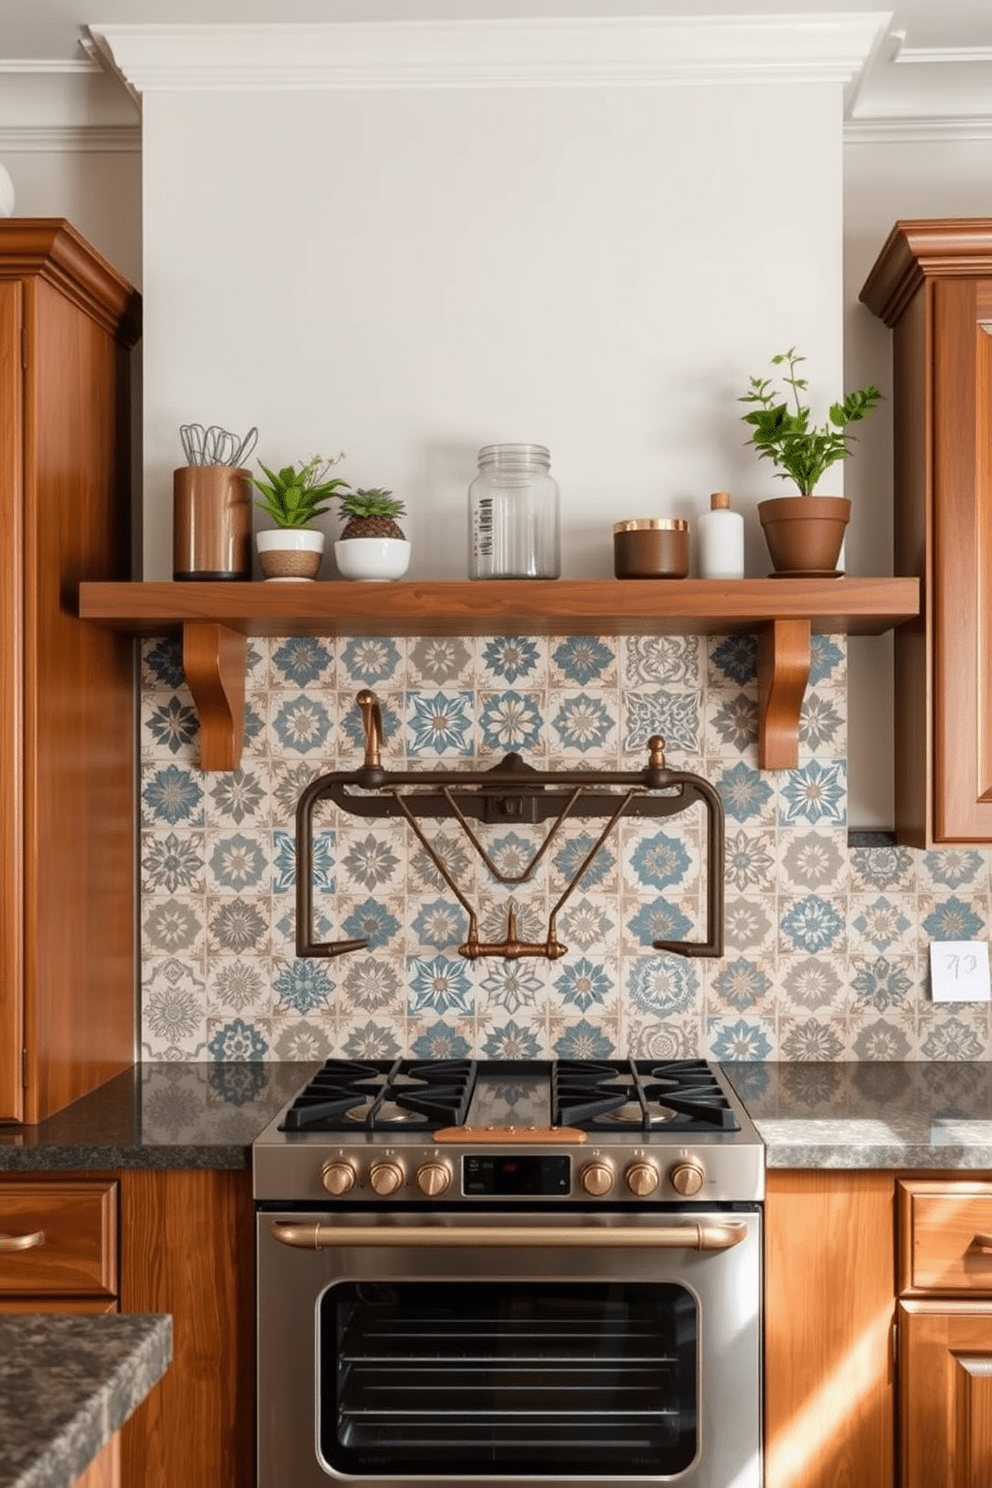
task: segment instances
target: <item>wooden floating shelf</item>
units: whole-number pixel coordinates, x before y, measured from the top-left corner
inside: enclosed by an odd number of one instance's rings
[[[269,583],[259,582],[207,582],[81,583],[79,593],[80,619],[137,636],[182,634],[185,674],[200,715],[202,769],[231,770],[239,766],[242,745],[247,638],[253,636],[676,634],[754,633],[758,634],[759,764],[766,769],[794,768],[797,763],[800,710],[809,674],[811,633],[881,634],[920,615],[919,581],[914,577],[841,579],[450,581]]]

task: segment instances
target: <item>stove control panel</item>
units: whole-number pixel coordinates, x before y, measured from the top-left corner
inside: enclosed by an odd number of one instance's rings
[[[503,1150],[460,1154],[458,1161],[444,1155],[382,1153],[366,1163],[343,1152],[327,1159],[320,1170],[320,1183],[327,1194],[334,1198],[369,1196],[369,1191],[380,1199],[461,1197],[470,1198],[610,1197],[645,1199],[696,1198],[709,1180],[700,1157],[684,1152],[670,1167],[649,1154],[638,1154],[619,1166],[613,1153],[594,1151],[581,1163],[570,1155]]]

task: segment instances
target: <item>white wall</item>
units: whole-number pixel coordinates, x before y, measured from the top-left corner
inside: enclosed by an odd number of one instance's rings
[[[188,419],[261,429],[259,453],[269,464],[345,449],[344,475],[358,484],[388,486],[408,500],[413,577],[466,575],[466,491],[479,445],[504,439],[545,442],[562,489],[564,576],[611,574],[613,520],[648,513],[692,516],[706,508],[711,489],[731,488],[744,509],[781,487],[744,447],[738,395],[771,354],[797,342],[807,353],[828,401],[839,379],[841,362],[841,88],[832,84],[727,87],[414,89],[319,93],[150,93],[144,99],[145,575],[155,579],[171,574],[171,470],[181,460],[177,426]],[[773,140],[779,189],[767,190],[754,156],[757,140]],[[753,572],[768,563],[753,521]]]
[[[582,109],[577,93],[555,100],[534,152],[518,127],[499,145],[500,174],[491,165],[494,94],[449,139],[444,129],[452,101],[407,98],[419,128],[406,140],[395,108],[380,120],[382,95],[367,95],[362,111],[343,95],[290,145],[269,130],[301,106],[310,119],[315,97],[275,98],[271,119],[257,123],[260,100],[242,99],[226,130],[242,144],[217,185],[218,158],[196,134],[195,111],[181,128],[166,106],[151,139],[185,196],[180,213],[156,190],[145,221],[159,293],[146,298],[146,317],[170,343],[156,362],[156,402],[149,405],[148,575],[169,573],[169,472],[178,459],[175,425],[186,417],[260,423],[264,450],[278,459],[324,445],[347,448],[349,475],[408,496],[421,573],[463,572],[463,500],[477,445],[487,438],[532,437],[549,441],[563,490],[568,572],[608,572],[608,524],[638,510],[699,511],[709,490],[728,485],[743,508],[758,494],[758,472],[734,422],[740,378],[783,342],[797,340],[828,377],[843,328],[845,387],[890,383],[890,332],[858,302],[858,292],[892,223],[900,217],[992,216],[992,139],[847,144],[843,151],[843,205],[824,233],[816,204],[821,188],[833,214],[840,189],[839,127],[828,103],[811,127],[824,173],[800,168],[798,188],[815,199],[802,206],[790,193],[786,223],[765,216],[767,194],[755,185],[741,130],[731,128],[711,89],[630,96],[630,110]],[[140,155],[72,147],[11,150],[0,128],[0,155],[16,183],[19,215],[66,215],[135,282],[141,284]],[[863,828],[891,826],[891,645],[887,638],[850,642],[850,821]],[[885,406],[864,428],[844,482],[855,503],[846,561],[851,572],[891,572],[891,425]],[[511,264],[502,263],[497,248],[507,219],[524,221]],[[236,354],[213,317],[236,283],[241,288],[229,315]],[[772,138],[806,155],[806,98],[802,129],[772,130]],[[193,172],[167,144],[173,123],[199,168]],[[471,282],[481,262],[501,291],[478,295]],[[446,172],[430,170],[424,151],[440,141]],[[611,174],[613,127],[624,148],[618,182]],[[751,522],[749,571],[759,572],[763,554]],[[505,94],[506,125],[534,115],[534,97],[519,115]],[[562,144],[566,122],[576,126],[584,157]],[[532,211],[507,210],[510,188],[526,194]],[[299,307],[301,328],[286,335],[285,308]],[[740,211],[761,236],[749,244]]]

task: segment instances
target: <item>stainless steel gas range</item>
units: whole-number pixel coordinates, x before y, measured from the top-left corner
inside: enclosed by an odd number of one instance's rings
[[[514,1062],[330,1061],[255,1141],[253,1155],[258,1265],[258,1488],[328,1488],[328,1479],[373,1488],[569,1485],[760,1488],[763,1144],[721,1070],[702,1061]]]

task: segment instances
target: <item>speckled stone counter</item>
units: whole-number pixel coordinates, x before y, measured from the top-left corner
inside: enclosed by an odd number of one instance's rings
[[[147,1168],[174,1169],[245,1169],[249,1167],[251,1142],[319,1067],[318,1062],[242,1063],[140,1063],[44,1122],[31,1126],[0,1126],[0,1171]]]
[[[992,1063],[866,1062],[830,1063],[740,1063],[722,1065],[766,1144],[767,1167],[785,1169],[992,1169]]]
[[[171,1319],[147,1315],[71,1316],[52,1314],[20,1314],[0,1318],[0,1488],[70,1488],[154,1387],[169,1366],[172,1350]]]
[[[766,1144],[768,1167],[992,1169],[992,1063],[863,1062],[839,1063],[732,1063],[721,1066],[740,1096]],[[141,1063],[38,1126],[0,1126],[0,1171],[150,1168],[248,1169],[252,1141],[320,1066],[315,1062],[279,1063]]]

